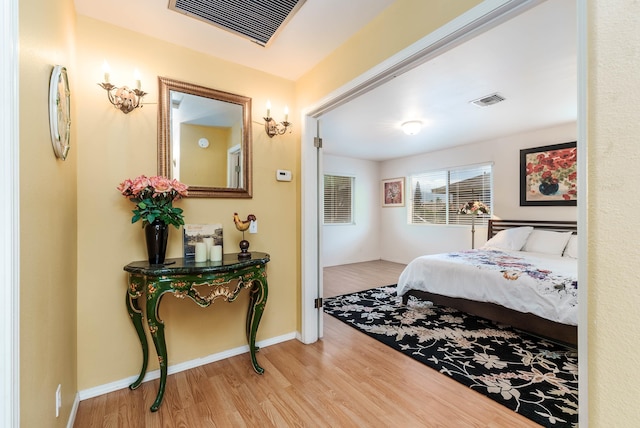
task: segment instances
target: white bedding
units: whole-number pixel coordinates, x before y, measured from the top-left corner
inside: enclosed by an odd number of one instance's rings
[[[577,325],[577,259],[531,252],[480,249],[460,252],[429,255],[416,258],[407,266],[400,276],[397,287],[397,292],[400,297],[410,290],[419,290],[447,296],[498,304],[517,311],[534,314],[547,319],[564,324]]]

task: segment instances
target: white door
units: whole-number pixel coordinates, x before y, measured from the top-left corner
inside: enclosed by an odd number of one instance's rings
[[[323,181],[322,176],[322,152],[320,134],[320,121],[310,116],[305,116],[302,132],[302,169],[301,173],[302,185],[302,309],[302,324],[301,339],[303,343],[313,343],[323,336],[322,309],[318,299],[322,297],[322,271],[321,252],[322,202],[321,198]]]
[[[227,187],[232,188],[243,188],[241,169],[242,161],[241,152],[241,148],[239,144],[234,146],[227,151]]]

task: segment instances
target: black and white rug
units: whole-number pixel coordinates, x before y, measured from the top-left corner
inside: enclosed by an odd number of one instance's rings
[[[446,307],[435,306],[430,303],[411,298],[405,307],[395,293],[395,285],[324,299],[325,312],[376,339],[504,405],[543,426],[556,427],[578,427],[578,361],[577,350],[514,330],[508,327]]]

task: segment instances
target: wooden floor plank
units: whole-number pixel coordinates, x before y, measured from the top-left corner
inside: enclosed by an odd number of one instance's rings
[[[329,316],[324,315],[324,339],[309,345],[292,340],[261,349],[257,356],[266,373],[258,376],[252,369],[247,353],[169,376],[164,401],[158,412],[148,411],[157,394],[158,380],[147,382],[134,391],[125,389],[82,401],[79,406],[74,427],[83,428],[116,426],[124,428],[205,427],[348,427],[352,426],[375,427],[381,426],[430,427],[536,427],[534,423],[480,394]],[[324,295],[328,297],[396,283],[404,265],[382,261],[376,261],[324,268]]]

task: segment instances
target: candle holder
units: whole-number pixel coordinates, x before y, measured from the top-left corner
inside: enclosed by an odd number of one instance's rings
[[[125,114],[129,113],[135,109],[143,107],[141,103],[143,98],[147,93],[138,88],[136,89],[129,89],[127,86],[117,87],[110,83],[105,82],[103,83],[98,83],[98,85],[107,91],[108,98],[111,104]]]
[[[277,135],[283,135],[292,125],[292,123],[285,120],[279,123],[278,123],[271,117],[268,116],[263,118],[265,121],[265,131],[267,135],[271,138]]]
[[[288,115],[289,111],[287,106],[285,106],[284,113],[284,120],[278,124],[271,116],[271,105],[270,101],[267,101],[267,105],[266,116],[263,118],[265,122],[265,131],[269,138],[272,138],[277,135],[283,135],[292,125],[292,123],[288,121]]]
[[[142,99],[147,93],[141,90],[141,85],[140,74],[137,68],[134,71],[134,77],[136,85],[136,89],[131,89],[126,86],[118,87],[109,82],[110,74],[110,67],[106,60],[103,62],[104,78],[104,83],[98,83],[98,85],[107,91],[108,99],[113,106],[121,111],[125,114],[127,114],[137,108],[142,108]]]

